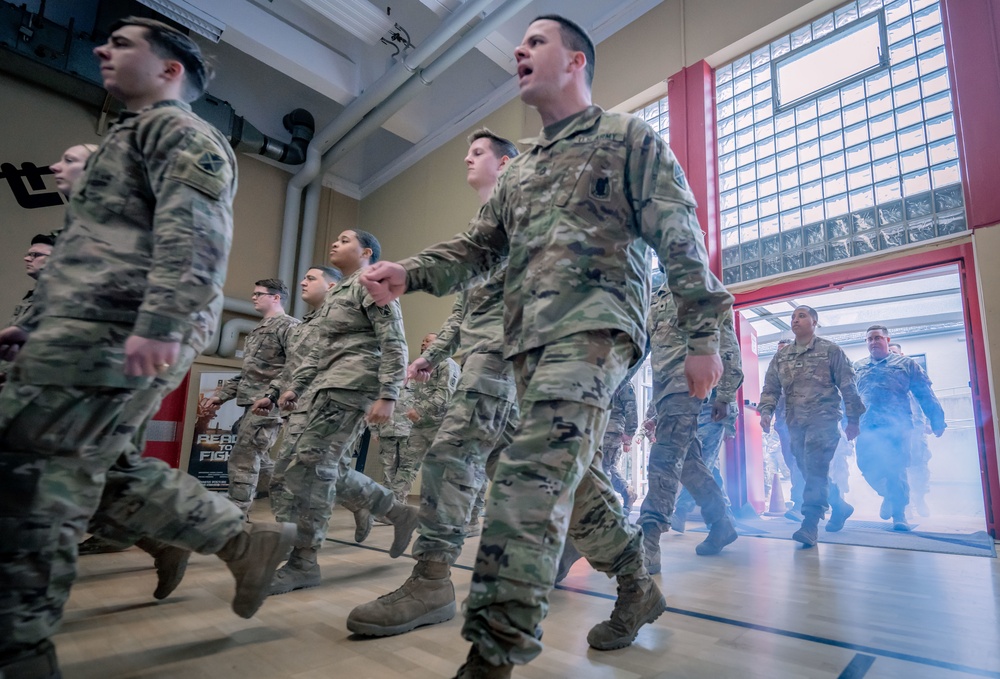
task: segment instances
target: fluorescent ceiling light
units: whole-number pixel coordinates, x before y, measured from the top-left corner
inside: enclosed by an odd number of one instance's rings
[[[225,23],[184,0],[139,0],[140,3],[156,11],[162,15],[184,26],[190,30],[209,39],[213,42],[219,42],[222,33],[226,27]]]
[[[383,35],[393,28],[394,22],[382,11],[366,0],[300,0],[306,5],[320,13],[349,32],[365,42],[371,44],[377,44]]]

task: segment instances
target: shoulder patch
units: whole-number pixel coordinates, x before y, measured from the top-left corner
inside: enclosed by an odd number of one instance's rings
[[[202,170],[211,175],[216,176],[220,174],[225,164],[225,160],[216,153],[209,151],[204,151],[197,161],[197,166]]]
[[[674,161],[674,172],[673,174],[675,183],[683,190],[687,191],[689,189],[684,171],[679,162]]]

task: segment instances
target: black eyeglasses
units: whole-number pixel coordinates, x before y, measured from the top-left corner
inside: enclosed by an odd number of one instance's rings
[[[40,257],[45,257],[49,256],[49,253],[36,252],[32,252],[28,251],[24,256],[24,257],[29,259],[34,260]]]
[[[256,292],[256,291],[251,294],[251,298],[255,299],[260,297],[263,296],[273,295],[277,295],[277,293],[261,292]]]

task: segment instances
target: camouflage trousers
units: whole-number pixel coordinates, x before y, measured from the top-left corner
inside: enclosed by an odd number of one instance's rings
[[[517,405],[512,403],[506,426],[500,440],[487,457],[485,466],[481,469],[477,467],[476,472],[479,489],[476,497],[467,523],[477,523],[484,514],[486,497],[490,482],[494,477],[496,468],[501,454],[510,444],[519,421],[519,413]]]
[[[413,485],[419,473],[423,462],[439,428],[439,423],[428,426],[413,426],[405,444],[399,448],[398,463],[394,471],[391,489],[396,497],[402,502],[406,502]]]
[[[619,468],[619,463],[623,449],[621,433],[606,432],[603,438],[601,447],[602,463],[602,468],[617,493],[621,496],[623,503],[628,502],[629,486]]]
[[[395,487],[395,477],[400,464],[400,459],[406,448],[406,437],[384,437],[378,436],[379,458],[383,468],[384,481],[383,485],[393,490],[393,494],[399,502],[406,503],[406,496],[402,493],[396,494]]]
[[[176,365],[147,388],[138,390],[97,387],[33,386],[11,380],[0,393],[0,536],[0,658],[1,663],[35,647],[55,632],[76,573],[77,545],[95,511],[127,530],[203,553],[215,553],[242,530],[242,514],[225,497],[209,492],[191,477],[153,458],[140,458],[134,443],[147,419],[153,414],[163,395],[179,383],[194,357],[194,351],[185,351]],[[104,485],[117,461],[118,476],[108,486]]]
[[[725,497],[702,458],[701,444],[697,435],[698,417],[703,401],[683,393],[664,395],[654,394],[656,413],[655,443],[650,447],[648,466],[649,489],[640,509],[638,525],[652,525],[661,533],[669,529],[680,484],[684,485],[701,508],[704,520],[710,526],[725,515]]]
[[[360,392],[340,389],[324,389],[316,392],[309,410],[305,426],[294,445],[291,457],[283,474],[287,490],[293,498],[289,520],[298,526],[294,546],[301,549],[320,548],[327,534],[329,522],[337,495],[338,482],[349,475],[353,450],[364,429],[364,416],[372,398]],[[391,491],[364,476],[362,493],[371,499],[371,513],[381,517],[391,509],[394,499]]]
[[[262,480],[261,487],[269,488],[274,467],[274,463],[269,453],[276,440],[282,424],[281,416],[275,409],[267,416],[256,415],[251,411],[252,406],[246,406],[238,424],[236,441],[231,451],[227,468],[229,485],[228,494],[231,501],[247,515],[251,507],[258,488],[258,481]]]
[[[804,479],[803,498],[801,510],[803,516],[823,518],[829,505],[830,485],[829,475],[831,463],[840,439],[840,432],[837,420],[815,420],[806,425],[788,425],[790,447],[798,468],[802,471]]]
[[[487,458],[498,459],[501,452],[506,450],[512,440],[516,419],[510,416],[517,409],[511,401],[495,396],[460,389],[453,394],[438,433],[427,453],[421,474],[420,513],[419,533],[412,550],[415,559],[429,561],[439,561],[453,564],[461,552],[465,538],[465,527],[469,521],[479,493],[487,484]]]
[[[911,441],[910,462],[907,471],[911,495],[921,499],[930,492],[930,477],[929,462],[932,456],[929,448],[927,435],[923,431],[913,430]]]
[[[793,508],[801,512],[803,503],[803,492],[805,480],[792,452],[788,426],[782,421],[775,421],[774,427],[779,439],[782,457],[789,470],[791,483],[790,499],[793,503]]]
[[[902,518],[910,499],[910,491],[907,470],[910,461],[912,428],[908,427],[886,426],[884,427],[862,427],[856,442],[857,464],[864,478],[877,493],[888,501],[893,518]]]
[[[595,568],[612,576],[644,573],[641,533],[627,522],[619,500],[595,457],[602,434],[607,425],[609,401],[635,357],[634,345],[624,332],[606,330],[578,333],[512,357],[520,402],[520,421],[508,450],[501,455],[487,499],[486,517],[465,609],[463,636],[474,644],[485,659],[492,664],[526,664],[542,651],[540,622],[544,619],[567,533]]]
[[[304,411],[292,412],[287,418],[282,431],[282,442],[277,453],[269,491],[272,511],[279,522],[293,522],[293,504],[295,499],[287,485],[286,476],[288,467],[294,456],[294,449],[308,421],[308,412]],[[352,468],[349,462],[347,472],[338,476],[336,487],[336,502],[352,512],[367,508],[375,515],[374,507],[382,497],[381,487],[362,473]]]
[[[732,406],[726,419],[717,422],[712,420],[712,400],[706,400],[702,405],[698,415],[697,424],[697,435],[701,449],[702,458],[706,466],[716,483],[723,492],[723,499],[726,506],[730,506],[729,498],[725,494],[723,480],[718,465],[719,457],[726,437],[735,435],[735,424],[737,416],[737,410]],[[688,513],[693,510],[697,503],[685,485],[676,501],[675,511]]]

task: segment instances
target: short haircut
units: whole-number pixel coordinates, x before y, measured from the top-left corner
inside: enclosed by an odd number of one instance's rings
[[[468,138],[468,144],[470,145],[479,139],[485,138],[489,140],[492,152],[497,159],[501,159],[506,156],[512,159],[516,157],[519,153],[518,149],[511,141],[497,135],[487,128],[483,127],[471,133]]]
[[[288,299],[288,288],[282,280],[275,278],[267,278],[255,282],[254,285],[258,287],[262,287],[266,288],[269,294],[275,295],[279,295],[281,303],[284,306]]]
[[[114,23],[111,27],[111,33],[125,26],[139,26],[146,29],[145,37],[155,54],[164,59],[174,59],[183,65],[185,73],[184,97],[189,103],[197,99],[204,93],[214,71],[206,61],[198,45],[188,36],[176,29],[160,21],[143,17],[129,16]]]
[[[326,282],[331,283],[338,283],[343,277],[342,272],[335,267],[318,265],[310,267],[310,270],[317,270],[321,271]]]
[[[880,330],[886,338],[891,335],[887,327],[883,325],[876,324],[868,327],[866,331],[866,335],[873,330]]]
[[[818,323],[818,312],[813,308],[809,306],[805,305],[797,305],[793,311],[793,313],[799,309],[804,309],[807,311],[814,321]]]
[[[36,234],[31,240],[30,245],[43,244],[51,246],[54,246],[56,241],[56,234],[55,232],[47,234]]]
[[[352,229],[363,248],[369,248],[373,252],[368,263],[373,264],[379,261],[381,250],[379,242],[375,236],[369,232],[357,229]]]
[[[894,347],[902,351],[902,349],[901,345],[897,342],[890,342],[888,345],[890,349]]]
[[[786,346],[792,344],[792,339],[783,338],[778,340],[777,344],[780,349],[783,345]]]
[[[563,46],[569,50],[582,52],[586,59],[586,82],[588,86],[592,86],[595,70],[596,49],[592,39],[586,31],[578,24],[564,17],[554,14],[537,16],[531,23],[544,20],[554,21],[560,24],[560,30]]]

